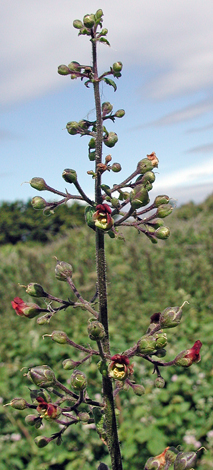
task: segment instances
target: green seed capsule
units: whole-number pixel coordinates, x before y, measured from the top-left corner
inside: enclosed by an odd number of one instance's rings
[[[63,179],[67,182],[73,184],[71,183],[76,183],[77,179],[77,174],[75,170],[69,169],[65,169],[62,174]]]
[[[44,179],[39,177],[33,177],[30,181],[30,186],[39,191],[46,190],[48,187]]]

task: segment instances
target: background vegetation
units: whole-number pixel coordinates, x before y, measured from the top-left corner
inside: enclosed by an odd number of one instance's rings
[[[208,451],[203,454],[198,469],[205,470],[212,468],[213,452],[213,365],[212,361],[213,349],[212,333],[213,329],[213,195],[202,204],[198,205],[191,203],[176,210],[168,219],[172,234],[169,240],[152,245],[147,238],[131,230],[124,240],[111,240],[106,236],[106,250],[108,265],[108,282],[111,342],[113,346],[112,355],[128,348],[144,334],[149,322],[150,315],[169,306],[181,305],[186,299],[190,303],[184,307],[183,319],[179,328],[167,330],[168,342],[166,359],[170,360],[182,350],[192,346],[198,338],[204,344],[201,351],[202,361],[187,370],[180,367],[172,367],[162,372],[167,386],[161,390],[155,388],[151,365],[145,364],[139,358],[134,359],[136,382],[145,385],[146,393],[143,397],[136,397],[130,389],[120,394],[116,400],[119,413],[119,435],[122,445],[124,469],[133,470],[142,468],[147,458],[160,452],[168,445],[182,444],[185,450],[194,450],[204,444]],[[80,309],[68,309],[54,317],[49,325],[38,326],[36,321],[16,316],[11,306],[11,301],[16,295],[27,301],[33,301],[18,284],[39,283],[51,294],[65,298],[72,297],[67,285],[56,281],[54,274],[55,261],[53,255],[64,261],[71,262],[74,269],[74,281],[86,298],[90,299],[94,295],[96,275],[94,262],[95,252],[93,232],[83,224],[83,210],[82,206],[60,207],[53,216],[47,217],[20,202],[12,204],[3,203],[0,209],[0,278],[1,312],[0,347],[1,358],[0,369],[0,400],[3,405],[16,396],[22,396],[29,400],[29,388],[33,388],[27,379],[24,384],[22,367],[48,363],[55,371],[58,378],[69,383],[70,372],[62,370],[62,361],[68,357],[77,360],[77,352],[67,345],[58,345],[49,338],[42,339],[42,334],[66,327],[66,333],[75,340],[85,345],[89,343],[86,329],[88,313]],[[0,468],[4,470],[16,470],[78,470],[94,470],[99,460],[109,464],[107,451],[94,430],[84,425],[72,426],[64,436],[63,443],[59,448],[52,442],[44,450],[36,447],[32,439],[41,432],[25,426],[24,413],[1,405]],[[81,368],[89,377],[89,394],[99,393],[102,378],[92,362]],[[48,436],[48,422],[45,431]]]

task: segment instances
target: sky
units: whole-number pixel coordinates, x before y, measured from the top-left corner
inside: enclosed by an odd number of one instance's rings
[[[102,8],[104,15],[103,26],[109,29],[108,38],[111,46],[98,45],[99,74],[107,70],[116,60],[123,63],[122,77],[116,81],[118,88],[115,94],[111,86],[101,85],[101,100],[112,102],[114,111],[121,108],[125,109],[125,117],[107,125],[108,130],[118,133],[118,144],[110,150],[112,161],[121,163],[122,173],[104,175],[103,182],[107,184],[118,183],[134,171],[139,160],[154,151],[159,159],[159,166],[156,172],[156,179],[150,198],[160,194],[167,194],[180,204],[190,201],[202,202],[213,190],[213,0],[137,0],[133,1],[99,0],[82,0],[78,2],[70,0],[3,0],[0,6],[0,107],[0,140],[1,156],[0,179],[0,201],[27,200],[39,194],[49,200],[54,200],[49,193],[37,193],[28,183],[32,177],[43,177],[48,185],[64,192],[66,184],[61,177],[64,168],[76,169],[81,186],[89,196],[93,197],[93,180],[86,172],[93,169],[93,162],[88,161],[87,152],[88,137],[70,136],[65,129],[68,121],[95,118],[92,86],[88,90],[80,80],[70,80],[70,76],[60,76],[57,72],[58,65],[67,64],[74,60],[91,66],[91,44],[86,36],[78,36],[78,31],[71,26],[74,19],[82,19],[84,15]],[[109,149],[104,147],[104,157],[109,153]],[[66,188],[71,192],[73,187]]]

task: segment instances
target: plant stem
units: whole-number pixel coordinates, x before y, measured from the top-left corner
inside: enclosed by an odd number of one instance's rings
[[[107,444],[111,460],[112,470],[122,470],[122,465],[120,449],[117,431],[112,383],[110,377],[103,377],[103,397],[105,405],[105,420],[107,439]],[[106,267],[104,241],[104,233],[98,229],[96,229],[96,257],[97,279],[99,302],[99,319],[105,329],[106,335],[102,343],[104,354],[110,354],[110,350],[108,328],[107,294],[106,279]],[[93,82],[96,113],[96,173],[97,175],[95,183],[95,198],[96,204],[102,204],[101,183],[101,174],[97,170],[97,165],[102,163],[102,141],[103,137],[102,122],[101,105],[98,74],[97,63],[97,56],[96,41],[92,41],[93,68],[94,78],[94,84]]]

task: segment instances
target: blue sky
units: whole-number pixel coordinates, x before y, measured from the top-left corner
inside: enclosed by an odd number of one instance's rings
[[[100,0],[75,2],[71,0],[7,0],[0,5],[0,36],[1,40],[0,83],[0,141],[1,153],[0,184],[0,201],[28,200],[38,194],[27,184],[20,184],[36,176],[42,176],[49,185],[63,191],[66,182],[60,177],[64,168],[76,169],[81,186],[92,198],[94,181],[87,174],[87,170],[93,169],[93,163],[87,159],[87,137],[70,136],[65,129],[67,121],[94,117],[93,91],[86,89],[82,83],[57,74],[57,66],[74,60],[91,65],[90,44],[86,36],[78,37],[78,32],[72,26],[73,20],[102,7],[104,14],[104,25],[109,31],[108,38],[112,47],[99,45],[99,73],[105,71],[117,60],[124,62],[122,77],[117,81],[118,89],[116,93],[106,85],[101,88],[102,101],[110,101],[116,109],[125,108],[126,117],[108,125],[108,131],[115,130],[120,140],[110,152],[114,161],[122,164],[122,174],[107,174],[103,181],[117,183],[136,168],[137,162],[155,150],[160,162],[153,190],[149,196],[166,193],[179,203],[190,201],[202,202],[213,190],[213,5],[211,0],[149,0],[124,1]],[[105,146],[104,155],[109,153]],[[48,199],[49,195],[41,194]]]

